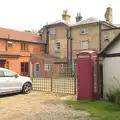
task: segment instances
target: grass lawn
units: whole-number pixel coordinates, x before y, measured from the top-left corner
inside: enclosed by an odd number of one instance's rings
[[[65,103],[73,108],[77,110],[84,110],[90,113],[91,117],[92,116],[100,117],[101,119],[102,120],[120,120],[120,106],[119,106],[115,104],[109,103],[111,102],[103,101],[93,101],[95,102],[87,101],[78,101],[66,100]]]

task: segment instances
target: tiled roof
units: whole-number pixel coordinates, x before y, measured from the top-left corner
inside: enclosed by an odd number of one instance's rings
[[[0,38],[3,39],[8,39],[12,40],[23,41],[37,43],[44,43],[44,41],[42,41],[40,36],[39,35],[28,32],[26,32],[14,30],[3,28],[0,27]]]
[[[72,23],[68,23],[64,20],[58,20],[55,22],[45,25],[45,26],[49,26],[58,24],[62,23],[70,27],[81,25],[89,24],[93,23],[97,23],[101,22],[107,24],[108,24],[113,27],[117,27],[116,26],[109,23],[103,20],[100,20],[94,17],[90,17],[86,19],[81,21],[74,24]]]
[[[51,23],[45,26],[47,26],[54,25],[62,23],[68,26],[70,26],[70,24],[69,24],[64,20],[58,20],[56,21]]]
[[[91,18],[88,18],[79,22],[78,22],[75,24],[74,24],[70,26],[75,26],[79,25],[86,24],[94,23],[102,21],[102,20],[97,19],[93,17],[89,17]]]
[[[46,26],[54,25],[57,24],[62,23],[68,26],[75,26],[85,24],[93,23],[102,21],[103,20],[99,20],[93,17],[89,17],[91,18],[88,18],[79,22],[78,22],[74,24],[70,23],[69,25],[65,20],[58,20],[54,22],[47,25]]]

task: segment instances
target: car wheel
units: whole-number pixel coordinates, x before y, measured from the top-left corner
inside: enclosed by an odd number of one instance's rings
[[[27,94],[31,92],[32,88],[32,87],[31,83],[25,83],[23,86],[22,93]]]

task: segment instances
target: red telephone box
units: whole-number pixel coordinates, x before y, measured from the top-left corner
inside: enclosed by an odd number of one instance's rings
[[[78,100],[82,99],[87,100],[99,99],[100,95],[99,88],[99,83],[98,68],[97,56],[97,52],[93,51],[84,51],[78,54],[77,53],[76,68],[77,86],[77,98]]]

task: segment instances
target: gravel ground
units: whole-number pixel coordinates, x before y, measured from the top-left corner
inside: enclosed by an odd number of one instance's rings
[[[21,94],[9,95],[0,97],[0,120],[93,120],[93,118],[89,117],[89,115],[87,112],[83,111],[77,111],[70,108],[63,104],[63,99],[68,97],[65,96],[51,93],[36,92],[32,92],[29,94]]]

